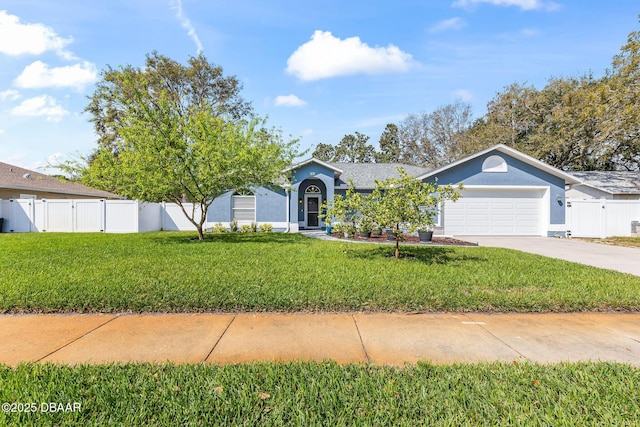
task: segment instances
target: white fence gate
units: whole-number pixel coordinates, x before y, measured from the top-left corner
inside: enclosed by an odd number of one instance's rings
[[[187,219],[179,206],[172,203],[147,203],[136,201],[123,200],[77,199],[13,199],[9,200],[0,200],[0,218],[4,218],[3,232],[90,232],[131,233],[148,231],[171,230],[195,230],[195,226]],[[196,220],[202,213],[197,206],[195,212]],[[185,204],[185,209],[190,213],[192,208],[191,204]]]
[[[566,212],[566,221],[568,233],[573,237],[583,237],[602,238],[614,236],[631,236],[633,221],[640,221],[640,200],[615,200],[607,199],[575,200],[567,199]]]

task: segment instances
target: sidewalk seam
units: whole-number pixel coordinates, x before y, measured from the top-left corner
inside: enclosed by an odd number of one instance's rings
[[[230,327],[231,325],[235,320],[237,316],[237,314],[233,316],[233,317],[220,336],[216,341],[211,349],[203,361],[205,364],[207,361],[211,356],[213,352]]]
[[[112,318],[88,331],[82,335],[75,339],[59,347],[45,355],[35,361],[36,363],[41,361],[57,352],[74,343],[78,341],[104,326],[120,317],[120,314],[115,314]]]
[[[367,363],[371,363],[371,359],[367,351],[361,334],[356,320],[354,315],[352,314],[351,316],[355,325],[363,352],[366,358]]]
[[[486,328],[482,325],[476,324],[476,326],[478,326],[489,334],[508,348],[510,349],[528,361],[532,361],[530,359],[510,345],[501,339]],[[474,319],[466,314],[465,313],[461,313],[463,317],[464,316],[472,321],[474,321]]]

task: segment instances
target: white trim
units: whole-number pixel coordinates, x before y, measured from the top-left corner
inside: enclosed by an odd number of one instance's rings
[[[417,177],[418,180],[422,180],[431,177],[481,156],[492,151],[498,151],[508,155],[540,169],[557,177],[564,179],[565,183],[570,184],[576,184],[581,182],[581,181],[569,174],[521,152],[502,144],[498,144],[447,165],[436,169],[425,174]]]
[[[320,165],[330,169],[337,173],[338,176],[343,173],[343,171],[327,163],[312,157],[312,158],[305,160],[301,162],[288,167],[284,169],[284,173],[289,171],[298,169],[303,166],[310,163],[316,163]]]
[[[508,167],[506,162],[503,157],[496,155],[491,155],[485,159],[482,165],[482,172],[487,173],[504,173],[508,172]]]

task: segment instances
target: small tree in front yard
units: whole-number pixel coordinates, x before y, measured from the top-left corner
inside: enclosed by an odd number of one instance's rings
[[[463,188],[461,184],[456,187],[451,185],[441,186],[436,183],[425,183],[411,176],[402,168],[398,168],[400,178],[392,178],[382,181],[376,181],[376,187],[370,197],[376,201],[376,219],[379,224],[390,228],[395,235],[395,258],[399,257],[400,253],[399,249],[400,235],[403,230],[411,232],[428,227],[433,226],[441,202],[448,200],[456,201],[460,196],[459,190]]]
[[[353,182],[350,182],[347,190],[345,196],[339,194],[335,195],[333,200],[328,202],[323,205],[324,214],[319,217],[329,223],[333,219],[339,222],[342,230],[350,234],[354,233],[360,221],[362,207],[364,200],[364,196],[356,191]]]

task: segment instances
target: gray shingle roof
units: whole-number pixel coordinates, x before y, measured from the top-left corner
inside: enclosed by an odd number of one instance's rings
[[[629,172],[625,171],[589,171],[587,172],[569,172],[574,176],[579,179],[585,184],[591,187],[613,194],[640,194],[640,171]]]
[[[95,189],[79,184],[68,181],[63,181],[51,176],[12,165],[6,163],[0,162],[0,188],[6,188],[30,191],[38,191],[70,195],[101,197],[102,198],[118,198],[118,196],[109,192]]]
[[[399,178],[398,168],[400,167],[407,171],[410,176],[416,177],[429,171],[431,169],[420,167],[397,163],[335,163],[328,163],[334,167],[343,171],[336,183],[336,189],[344,189],[348,188],[349,180],[352,180],[358,189],[371,189],[375,188],[375,180],[384,180],[392,177]]]

